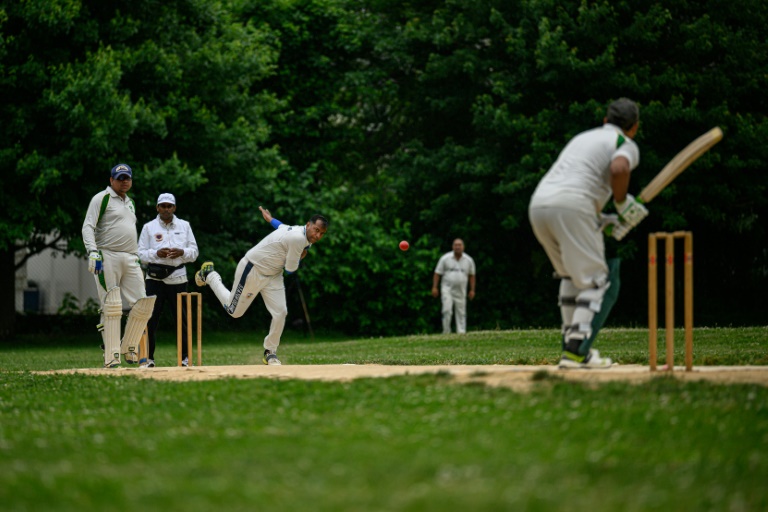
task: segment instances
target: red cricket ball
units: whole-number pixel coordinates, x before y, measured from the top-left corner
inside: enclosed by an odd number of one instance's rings
[[[399,245],[399,248],[403,251],[407,251],[409,248],[409,243],[406,241],[401,241]]]

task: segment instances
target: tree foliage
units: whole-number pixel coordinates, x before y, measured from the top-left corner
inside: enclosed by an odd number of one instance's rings
[[[51,232],[61,232],[76,248],[85,205],[91,196],[108,184],[108,171],[116,162],[128,162],[135,170],[133,194],[140,205],[152,205],[159,191],[170,190],[197,207],[203,205],[212,225],[237,221],[230,215],[222,215],[222,198],[253,191],[254,181],[268,181],[282,165],[276,151],[268,145],[269,125],[265,115],[280,108],[280,102],[259,83],[274,71],[275,51],[267,33],[233,19],[230,11],[218,2],[160,2],[146,1],[105,3],[72,0],[55,2],[12,2],[5,5],[6,21],[3,25],[4,68],[2,113],[4,134],[0,165],[10,181],[1,193],[7,213],[0,224],[0,241],[5,248]],[[205,201],[192,195],[205,184]],[[54,205],[45,209],[29,207],[36,204]],[[154,216],[151,207],[141,217]]]
[[[570,136],[601,123],[608,101],[625,95],[641,104],[640,163],[629,190],[635,194],[687,143],[717,124],[726,137],[650,204],[651,215],[621,244],[608,240],[609,253],[624,258],[623,292],[611,318],[618,323],[643,324],[645,316],[645,235],[650,231],[688,229],[696,233],[697,323],[757,322],[759,297],[768,277],[765,228],[766,192],[766,87],[768,6],[758,1],[602,2],[431,0],[416,3],[379,0],[277,0],[100,2],[92,0],[52,0],[37,2],[0,2],[1,169],[7,182],[1,193],[0,246],[39,251],[45,234],[56,233],[74,250],[82,249],[79,232],[88,198],[107,184],[107,170],[119,160],[133,165],[142,222],[153,216],[156,194],[171,190],[179,200],[178,215],[192,222],[204,259],[213,259],[227,276],[245,251],[269,231],[256,209],[262,203],[284,222],[301,223],[318,211],[332,219],[328,238],[315,247],[301,272],[316,323],[360,333],[429,332],[438,326],[439,307],[428,295],[433,266],[455,237],[461,237],[478,265],[478,296],[470,307],[470,327],[489,328],[557,324],[556,283],[550,280],[551,266],[531,233],[526,208],[534,187]],[[408,254],[396,250],[402,237],[413,243]]]
[[[241,236],[253,213],[248,199],[266,187],[284,164],[269,142],[270,128],[267,115],[281,108],[281,102],[259,84],[274,71],[275,49],[270,34],[232,17],[232,11],[219,2],[197,1],[148,1],[112,2],[63,0],[46,2],[3,2],[0,91],[3,138],[0,144],[0,169],[7,180],[0,194],[5,213],[0,220],[0,246],[6,252],[24,248],[29,256],[43,249],[45,236],[52,233],[69,243],[69,250],[83,250],[80,231],[88,199],[107,185],[109,168],[122,161],[134,167],[133,197],[137,200],[141,222],[153,217],[155,199],[160,192],[171,191],[177,195],[180,216],[190,216],[198,229],[198,241],[213,248],[209,253],[221,257],[248,245],[231,241]]]
[[[548,2],[479,2],[457,0],[414,4],[380,1],[349,12],[358,31],[358,67],[344,77],[357,85],[358,125],[380,127],[363,153],[371,156],[358,188],[372,191],[376,202],[396,217],[412,222],[414,237],[431,236],[448,249],[452,237],[461,236],[479,265],[479,293],[470,313],[482,327],[554,324],[558,322],[549,263],[533,237],[527,221],[527,204],[534,187],[570,136],[601,123],[609,100],[628,95],[641,104],[641,165],[633,177],[632,192],[636,193],[686,144],[716,124],[726,132],[726,138],[651,204],[651,216],[622,245],[609,241],[609,253],[625,259],[624,293],[613,317],[623,322],[643,324],[645,316],[644,235],[650,231],[688,229],[697,233],[697,265],[697,308],[704,323],[755,320],[760,289],[766,278],[765,229],[758,219],[765,214],[765,176],[758,170],[767,150],[754,138],[766,134],[765,101],[760,93],[766,78],[754,69],[766,69],[766,44],[760,34],[768,9],[759,2],[684,2],[666,7],[656,3]],[[741,306],[704,298],[742,296]],[[716,250],[723,244],[740,249],[726,252]]]

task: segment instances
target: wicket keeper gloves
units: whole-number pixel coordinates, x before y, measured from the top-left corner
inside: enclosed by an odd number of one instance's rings
[[[97,251],[91,251],[89,255],[88,269],[92,274],[97,275],[103,272],[103,259],[101,254]]]
[[[627,194],[625,199],[622,203],[613,202],[618,214],[621,222],[618,226],[614,226],[611,235],[617,240],[621,240],[632,228],[636,226],[648,215],[648,211],[643,204],[636,200],[631,194]]]

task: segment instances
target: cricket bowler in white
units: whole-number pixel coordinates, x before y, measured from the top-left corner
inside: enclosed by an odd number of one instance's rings
[[[284,270],[289,273],[296,272],[311,245],[322,239],[328,228],[328,220],[321,215],[315,215],[304,225],[289,226],[272,217],[269,211],[260,207],[263,217],[276,229],[249,250],[239,262],[235,272],[233,288],[229,290],[222,282],[222,278],[214,269],[213,262],[205,262],[195,276],[197,286],[209,286],[229,315],[235,318],[240,318],[251,305],[256,296],[260,294],[272,318],[268,335],[264,338],[264,364],[277,365],[281,364],[276,354],[284,328],[286,318],[288,313],[283,275]]]
[[[647,209],[627,192],[631,173],[639,164],[639,149],[633,139],[639,128],[639,108],[633,101],[622,97],[609,105],[603,126],[580,133],[568,143],[538,185],[529,203],[529,218],[535,235],[547,254],[560,281],[559,299],[562,321],[562,345],[561,368],[606,368],[612,365],[611,358],[601,358],[598,351],[590,347],[617,298],[619,285],[618,259],[606,262],[603,230],[610,224],[613,237],[619,240],[648,214]],[[618,215],[606,215],[601,212],[612,196]]]
[[[127,194],[132,185],[132,170],[127,164],[118,164],[111,169],[110,185],[91,199],[82,228],[82,234],[85,247],[89,254],[89,270],[94,276],[101,305],[101,316],[98,328],[102,335],[104,350],[104,367],[117,368],[121,363],[121,354],[129,364],[138,363],[138,345],[152,312],[155,296],[146,297],[143,274],[138,255],[137,219],[134,201]],[[122,303],[121,293],[131,308],[122,340],[120,336],[121,329]]]

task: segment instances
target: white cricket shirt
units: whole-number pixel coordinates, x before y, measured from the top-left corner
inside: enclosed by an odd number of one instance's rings
[[[123,200],[109,185],[105,190],[97,194],[91,199],[82,228],[82,234],[85,247],[88,252],[101,249],[110,251],[137,254],[138,249],[135,207],[133,200],[127,196]],[[105,194],[109,195],[107,206],[99,220],[99,216]]]
[[[255,246],[248,251],[245,256],[254,266],[258,273],[265,276],[270,276],[282,273],[283,269],[293,273],[298,269],[302,252],[309,244],[306,235],[306,228],[302,225],[290,226],[282,223],[277,229],[265,237]]]
[[[439,260],[434,272],[442,276],[442,279],[445,284],[453,284],[466,285],[469,276],[476,274],[475,261],[468,255],[463,252],[461,258],[457,260],[454,255],[453,251],[444,254]]]
[[[612,196],[610,164],[618,155],[627,158],[631,171],[639,165],[639,150],[637,144],[625,134],[618,126],[607,123],[600,127],[583,132],[575,136],[563,149],[557,159],[539,183],[531,199],[530,207],[564,207],[590,214],[599,213]]]

